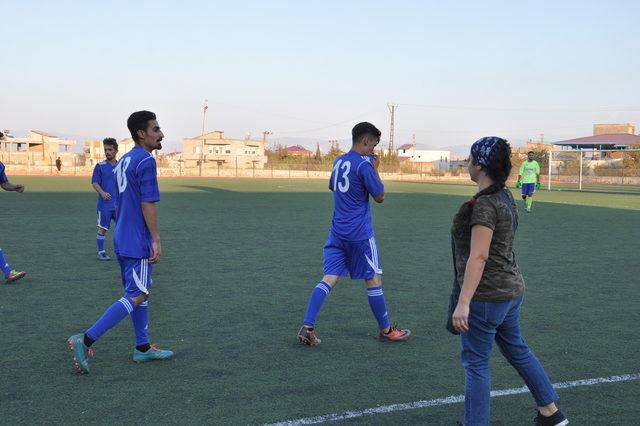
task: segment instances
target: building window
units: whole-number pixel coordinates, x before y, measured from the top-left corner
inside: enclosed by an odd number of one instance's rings
[[[245,146],[244,149],[244,154],[247,155],[256,155],[257,153],[257,147],[253,146]]]
[[[224,155],[222,154],[229,153],[227,150],[230,147],[227,145],[213,145],[209,148],[209,152],[213,154],[220,155]]]
[[[201,149],[200,146],[194,146],[193,149],[193,153],[195,154],[199,154],[201,153]]]

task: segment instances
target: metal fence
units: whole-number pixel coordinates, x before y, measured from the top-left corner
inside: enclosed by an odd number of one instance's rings
[[[618,150],[573,150],[551,151],[546,160],[541,165],[542,173],[547,189],[552,190],[572,190],[589,191],[602,190],[616,192],[640,192],[640,149]]]
[[[598,190],[616,192],[640,193],[640,148],[627,150],[573,150],[551,151],[536,158],[541,167],[541,182],[548,190]],[[332,161],[277,161],[245,168],[234,166],[227,166],[214,162],[206,162],[199,166],[185,167],[182,161],[169,161],[161,156],[157,163],[158,174],[162,177],[189,177],[317,179],[328,179],[331,173]],[[455,163],[457,167],[436,167],[432,164],[388,161],[383,160],[378,170],[384,179],[414,181],[437,181],[470,182],[465,163]],[[75,155],[72,160],[67,159],[59,170],[53,160],[45,164],[36,164],[21,162],[0,154],[0,161],[4,161],[10,175],[30,175],[91,176],[94,167],[86,163],[82,155]],[[513,158],[512,180],[515,181],[518,169],[525,157],[515,154]]]

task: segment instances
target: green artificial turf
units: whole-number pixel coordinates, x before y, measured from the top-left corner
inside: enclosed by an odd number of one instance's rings
[[[322,275],[322,249],[331,219],[332,198],[325,181],[284,180],[160,179],[161,199],[158,209],[164,256],[153,272],[154,285],[149,303],[151,340],[177,354],[171,361],[137,365],[131,361],[134,339],[128,318],[97,342],[89,376],[77,376],[64,339],[89,327],[122,293],[118,263],[96,261],[95,197],[87,178],[14,177],[28,188],[24,194],[0,193],[1,246],[11,267],[29,272],[17,285],[0,285],[0,373],[0,419],[3,424],[84,423],[166,423],[259,424],[463,394],[463,377],[458,338],[447,333],[444,326],[452,274],[449,228],[454,212],[475,189],[467,185],[388,182],[385,203],[372,207],[390,317],[413,332],[411,340],[402,344],[379,343],[363,283],[343,279],[327,300],[318,318],[317,331],[323,342],[318,348],[298,347],[295,338],[311,291]],[[631,194],[539,191],[529,215],[521,211],[516,253],[528,287],[522,314],[523,334],[554,382],[640,372],[639,290],[640,280],[640,196]],[[636,424],[640,414],[640,380],[559,390],[559,404],[574,424]],[[452,424],[463,419],[461,403],[347,420],[343,424]],[[535,414],[532,396],[525,394],[492,399],[492,421],[496,424],[527,424]],[[492,365],[492,389],[524,386],[522,380],[495,350]],[[109,253],[114,232],[106,234]]]

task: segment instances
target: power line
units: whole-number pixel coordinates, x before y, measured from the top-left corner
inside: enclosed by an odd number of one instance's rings
[[[402,103],[397,105],[413,107],[436,109],[461,110],[478,111],[496,111],[529,112],[640,112],[640,107],[635,106],[629,107],[594,108],[592,109],[566,108],[544,108],[522,107],[483,107],[465,106],[425,104]]]
[[[354,118],[347,120],[342,121],[335,123],[329,124],[325,126],[316,128],[297,131],[274,131],[274,133],[279,135],[294,134],[300,134],[323,130],[334,127],[346,124],[347,123],[352,123],[362,116],[367,115],[376,110],[376,109],[369,110],[360,114]]]

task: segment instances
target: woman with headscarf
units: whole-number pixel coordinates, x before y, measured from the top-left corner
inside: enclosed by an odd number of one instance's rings
[[[465,375],[465,425],[488,425],[490,416],[490,357],[494,340],[505,357],[525,381],[535,400],[538,410],[535,420],[536,425],[566,425],[568,421],[555,404],[558,397],[548,377],[540,363],[521,336],[519,316],[524,294],[524,281],[515,259],[513,244],[518,222],[517,208],[511,192],[505,186],[511,170],[511,149],[506,140],[498,137],[484,137],[473,144],[468,166],[470,177],[478,186],[478,192],[461,206],[453,221],[452,239],[456,280],[451,308],[453,312],[448,326],[452,332],[461,333],[462,359]]]

